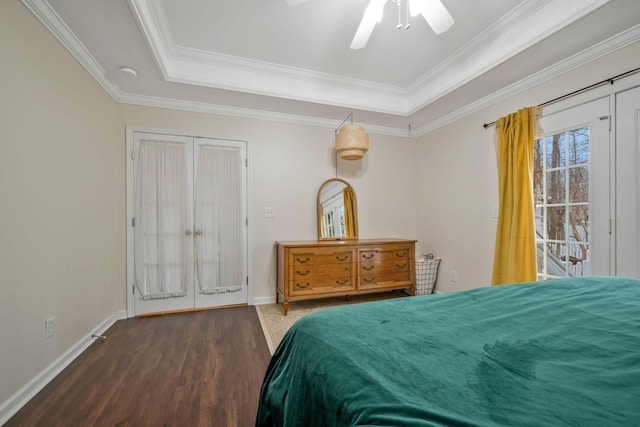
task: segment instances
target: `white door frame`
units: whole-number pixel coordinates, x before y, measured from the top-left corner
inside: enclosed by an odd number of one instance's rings
[[[246,142],[247,149],[247,219],[252,217],[252,168],[251,142],[248,138],[230,137],[231,136],[203,132],[130,126],[126,126],[126,155],[125,160],[126,166],[126,284],[127,318],[135,317],[134,300],[134,232],[132,220],[134,216],[134,185],[133,166],[134,132],[139,132],[172,135],[185,136]],[[247,264],[248,288],[247,303],[251,306],[253,299],[252,258],[252,221],[248,221],[247,232]]]
[[[640,124],[640,86],[616,93],[616,129],[619,140],[616,147],[617,161],[616,178],[618,193],[621,197],[616,198],[617,213],[616,217],[617,243],[616,274],[628,277],[640,278],[640,186],[637,182],[640,178],[640,150],[638,146],[640,139],[638,131]]]
[[[547,111],[539,121],[541,125],[545,136],[563,132],[583,126],[590,127],[589,146],[589,224],[590,232],[589,244],[590,258],[590,275],[610,275],[612,270],[610,253],[614,236],[609,232],[610,224],[612,219],[610,194],[611,190],[611,170],[614,166],[611,150],[612,143],[610,131],[611,125],[609,96],[605,96],[579,105],[551,113]]]

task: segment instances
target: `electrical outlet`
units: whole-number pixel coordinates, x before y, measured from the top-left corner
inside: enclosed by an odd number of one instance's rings
[[[54,336],[55,330],[55,317],[54,319],[53,317],[46,320],[45,321],[45,339],[48,339]]]
[[[451,282],[456,282],[457,280],[457,272],[454,270],[452,270],[450,274],[450,278]]]

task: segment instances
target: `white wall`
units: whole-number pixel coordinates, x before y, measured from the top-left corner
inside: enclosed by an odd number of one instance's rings
[[[249,140],[250,171],[251,245],[250,249],[252,285],[249,301],[257,303],[275,301],[276,264],[274,242],[280,240],[315,240],[317,236],[316,203],[317,191],[324,181],[335,176],[334,129],[213,115],[123,104],[119,106],[118,132],[120,136],[121,158],[125,157],[125,126],[192,132],[222,138]],[[361,161],[338,161],[338,176],[352,184],[357,195],[359,218],[359,234],[361,238],[397,237],[404,238],[416,238],[415,167],[415,141],[404,138],[370,134],[369,151]],[[264,207],[274,207],[276,218],[264,218]],[[124,160],[119,166],[120,185],[124,188]],[[123,216],[125,207],[120,205]],[[336,119],[336,127],[342,120]]]
[[[630,46],[482,110],[418,138],[418,156],[420,165],[417,170],[418,186],[418,238],[435,254],[442,257],[437,287],[440,292],[454,291],[489,285],[491,281],[495,235],[496,220],[493,216],[493,210],[498,204],[496,163],[493,142],[494,128],[484,129],[482,125],[524,107],[538,104],[638,67],[640,55],[640,42]],[[639,78],[635,76],[587,93],[563,102],[566,106],[612,93],[629,84],[640,84]],[[457,282],[451,282],[450,276],[452,270],[457,272]],[[561,107],[557,105],[544,109],[548,111]]]
[[[40,372],[122,307],[124,270],[120,264],[122,222],[116,207],[122,195],[116,163],[120,162],[116,131],[117,105],[36,19],[16,0],[0,1],[0,131],[0,316],[0,405]],[[47,341],[44,337],[44,320],[55,317],[56,334]]]

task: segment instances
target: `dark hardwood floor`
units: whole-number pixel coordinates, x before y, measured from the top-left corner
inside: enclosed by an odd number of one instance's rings
[[[248,426],[254,425],[261,382],[271,357],[254,307],[238,307],[225,309],[120,320],[106,332],[107,338],[104,342],[96,341],[70,365],[7,422],[5,426]]]

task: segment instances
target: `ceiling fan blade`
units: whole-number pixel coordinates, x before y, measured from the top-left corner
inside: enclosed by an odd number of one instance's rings
[[[421,13],[436,35],[446,32],[453,24],[454,20],[440,0],[410,0],[410,7],[411,15],[414,16]]]
[[[365,47],[376,24],[381,21],[385,4],[388,0],[370,0],[370,2],[366,9],[363,17],[354,37],[350,47],[351,49],[355,50]]]
[[[291,6],[294,6],[305,2],[309,0],[285,0],[286,3]]]

